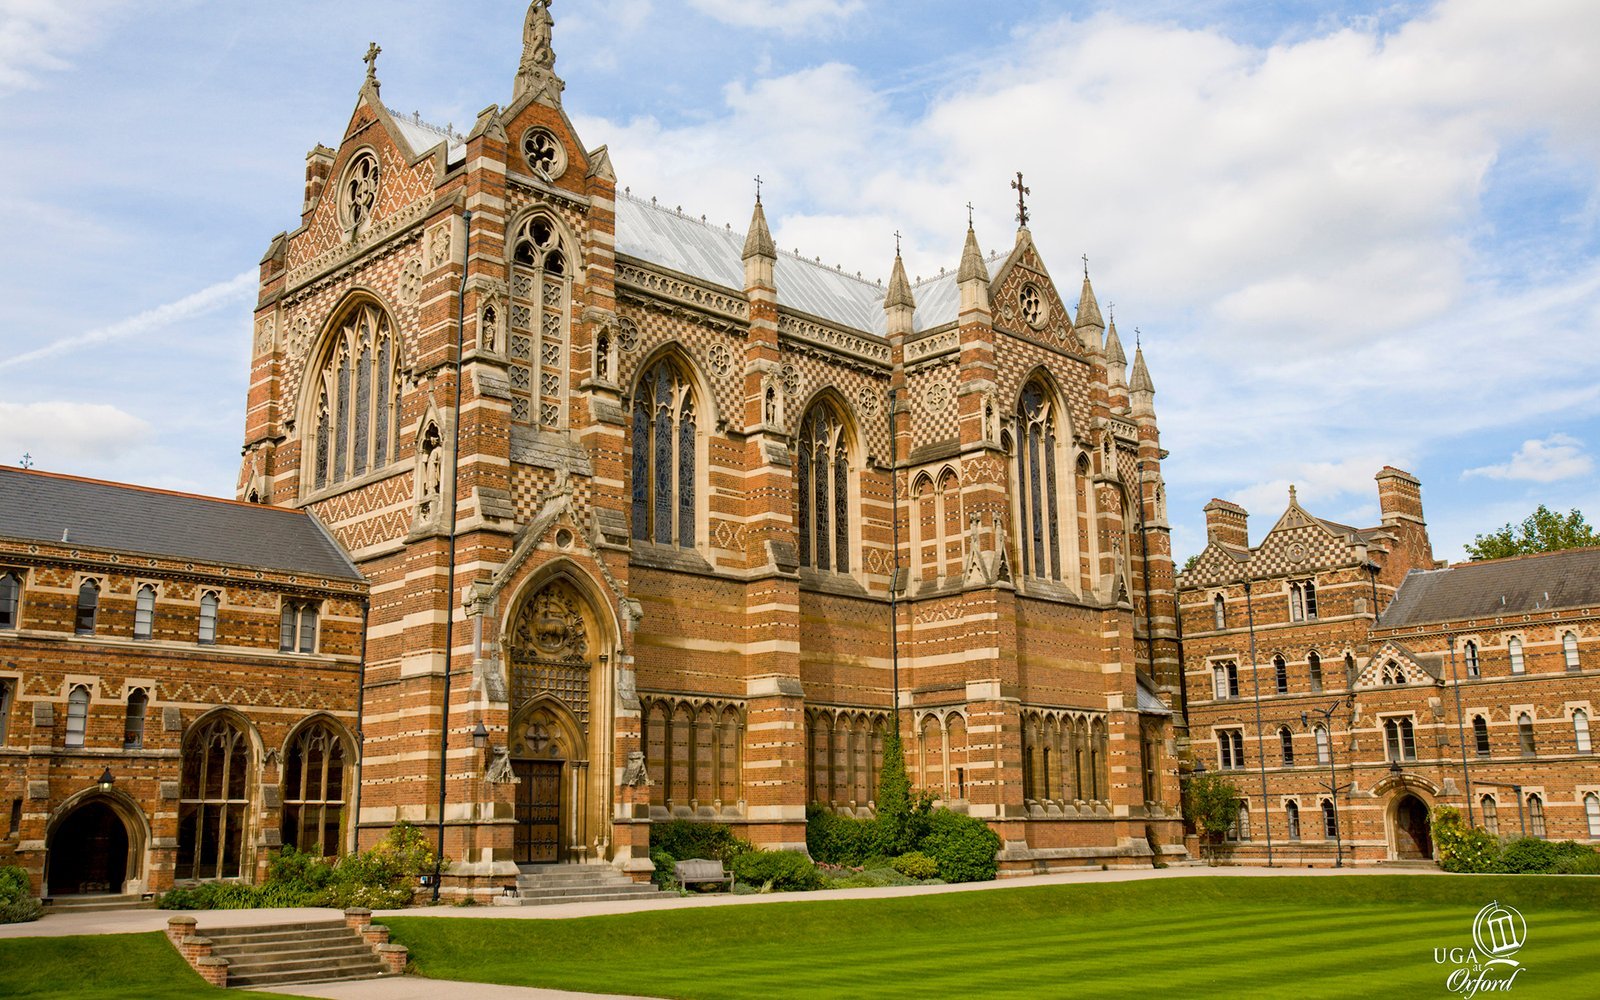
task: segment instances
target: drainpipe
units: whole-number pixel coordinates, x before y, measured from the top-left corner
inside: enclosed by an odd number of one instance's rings
[[[468,267],[470,260],[471,211],[462,213],[465,230],[463,242],[463,266],[458,298],[457,333],[451,457],[452,461],[450,498],[451,504],[448,538],[447,589],[444,686],[439,749],[439,784],[436,858],[432,886],[432,901],[439,901],[444,848],[451,686],[452,682],[454,589],[458,515],[459,455],[464,343],[464,309]]]
[[[364,711],[365,673],[370,605],[369,598],[363,597],[361,602],[362,614],[362,625],[358,671],[357,713],[355,737],[356,746],[355,763],[354,817],[351,825],[353,850],[360,851],[359,834],[362,784],[364,765]]]
[[[1252,682],[1254,691],[1255,712],[1258,743],[1258,759],[1263,799],[1263,828],[1266,834],[1267,864],[1269,868],[1273,866],[1273,854],[1270,827],[1270,808],[1265,763],[1264,739],[1261,712],[1259,674],[1253,618],[1252,582],[1245,578],[1243,585],[1247,601],[1247,620],[1249,628],[1249,638]]]
[[[891,710],[896,737],[900,736],[899,702],[900,698],[898,656],[898,633],[897,591],[900,571],[898,521],[898,466],[897,443],[895,439],[895,409],[898,391],[894,388],[889,388],[889,401],[890,467],[892,506],[892,572],[889,590],[891,656],[893,699]]]

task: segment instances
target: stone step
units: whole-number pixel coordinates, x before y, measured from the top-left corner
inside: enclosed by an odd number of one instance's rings
[[[371,948],[363,942],[351,941],[334,945],[277,950],[247,948],[243,949],[219,949],[213,946],[213,955],[228,958],[232,966],[261,964],[267,962],[334,960],[349,958],[372,958],[374,954]]]
[[[300,973],[278,973],[236,978],[230,975],[228,982],[230,988],[252,989],[321,983],[365,981],[386,977],[389,973],[379,972],[357,974],[331,973],[320,975]]]
[[[579,891],[594,889],[604,889],[638,884],[627,878],[587,881],[582,882],[563,880],[518,879],[515,884],[519,889],[561,889]]]
[[[623,883],[611,886],[583,888],[536,886],[519,886],[518,894],[527,897],[535,895],[553,897],[561,896],[580,897],[598,893],[643,894],[652,894],[660,891],[655,885],[632,883]]]
[[[102,912],[156,908],[155,898],[147,899],[140,895],[86,895],[84,896],[62,896],[52,897],[45,908],[45,913],[63,913]]]
[[[370,950],[364,955],[345,956],[336,958],[306,958],[295,960],[281,960],[274,957],[253,961],[235,961],[232,956],[219,955],[230,960],[229,971],[230,984],[235,976],[253,978],[263,975],[294,972],[309,974],[336,973],[340,974],[375,973],[382,970],[382,962]]]
[[[610,892],[603,892],[579,896],[523,896],[513,897],[503,896],[495,898],[495,905],[520,906],[555,905],[561,904],[609,901],[640,901],[642,897],[640,893]],[[662,899],[674,898],[662,893],[655,893]]]
[[[211,929],[202,927],[194,932],[209,939],[217,946],[244,943],[267,944],[284,941],[298,941],[348,935],[355,933],[342,922],[332,922],[323,924],[307,926],[283,925],[264,925],[257,927],[240,927]]]

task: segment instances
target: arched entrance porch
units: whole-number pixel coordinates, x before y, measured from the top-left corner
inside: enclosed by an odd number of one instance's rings
[[[1396,859],[1401,860],[1431,860],[1433,856],[1429,807],[1417,795],[1407,792],[1398,797],[1391,812],[1391,825]]]
[[[136,816],[124,816],[128,806],[107,795],[92,795],[65,809],[49,829],[46,842],[46,893],[51,896],[94,894],[122,894],[127,890],[128,882],[139,880],[143,850],[142,824]]]

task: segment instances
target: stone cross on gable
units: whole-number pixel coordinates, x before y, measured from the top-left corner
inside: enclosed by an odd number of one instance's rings
[[[382,51],[375,41],[369,43],[369,48],[362,60],[367,64],[367,80],[375,80],[375,65],[377,57]]]
[[[973,220],[974,206],[969,200],[965,206],[968,212],[969,230],[973,228]]]
[[[1023,184],[1023,175],[1019,170],[1016,175],[1016,180],[1009,185],[1018,192],[1018,209],[1017,220],[1020,227],[1026,228],[1028,223],[1028,214],[1025,202],[1025,196],[1031,193],[1030,189]]]
[[[901,242],[902,236],[901,232],[897,229],[894,234],[896,241],[896,256],[899,257],[901,253]]]
[[[759,174],[754,176],[754,181],[756,188],[756,200],[759,204],[761,200],[761,194],[762,180]]]

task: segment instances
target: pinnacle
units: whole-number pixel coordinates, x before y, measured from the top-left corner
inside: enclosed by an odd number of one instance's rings
[[[776,261],[777,253],[775,244],[769,231],[762,204],[757,198],[747,236],[743,248],[742,259],[747,260],[757,256],[766,257]]]
[[[1119,372],[1127,363],[1127,358],[1113,323],[1107,334],[1105,342],[1105,353],[1108,365],[1115,364]],[[1097,309],[1093,317],[1098,320],[1098,313]],[[1089,301],[1093,304],[1092,296]]]
[[[1142,351],[1142,346],[1136,348],[1129,385],[1130,392],[1146,392],[1153,395],[1155,391],[1146,366]]]
[[[901,256],[897,252],[884,305],[885,309],[903,306],[915,309],[915,301],[906,275]]]
[[[1079,328],[1087,326],[1104,328],[1105,324],[1103,320],[1088,276],[1085,273],[1076,319],[1074,325]]]
[[[986,266],[973,229],[969,226],[957,279],[960,284],[976,279],[987,283],[990,279]]]

